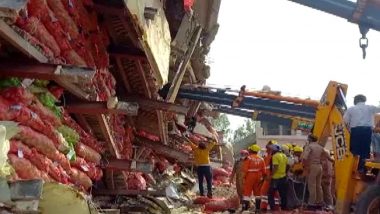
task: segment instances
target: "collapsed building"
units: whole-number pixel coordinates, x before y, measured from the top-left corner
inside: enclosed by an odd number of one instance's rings
[[[120,0],[6,0],[0,2],[0,121],[16,121],[17,133],[9,139],[10,147],[7,157],[12,169],[7,177],[9,181],[41,179],[47,182],[52,181],[73,187],[83,193],[93,195],[101,208],[116,208],[123,212],[134,211],[164,213],[175,202],[156,199],[167,194],[166,189],[172,185],[184,192],[193,187],[195,181],[190,172],[184,169],[192,164],[191,150],[182,134],[191,127],[196,130],[189,137],[195,141],[220,137],[209,121],[203,118],[212,111],[200,102],[176,98],[179,88],[185,84],[204,85],[211,72],[207,62],[207,54],[218,30],[217,18],[221,0],[200,1],[182,0],[169,1],[149,0],[124,1]],[[212,160],[221,163],[221,152],[215,149]],[[164,95],[158,92],[164,87],[169,91]]]

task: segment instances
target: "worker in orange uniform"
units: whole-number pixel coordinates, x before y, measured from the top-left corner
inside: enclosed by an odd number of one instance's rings
[[[195,164],[197,167],[197,174],[198,178],[200,195],[204,196],[203,182],[205,177],[207,184],[207,197],[212,198],[212,170],[210,164],[210,160],[209,156],[210,152],[215,145],[216,145],[216,141],[212,141],[207,144],[205,142],[201,142],[197,145],[191,142],[190,143],[190,147],[191,145],[194,155]]]
[[[235,178],[235,180],[236,190],[240,200],[242,200],[243,196],[243,184],[244,180],[243,173],[243,165],[244,163],[247,159],[249,155],[249,154],[248,150],[241,150],[240,153],[240,157],[237,161],[236,159],[230,178],[230,183],[232,184]]]
[[[270,176],[266,176],[266,177],[261,187],[260,193],[261,197],[261,202],[260,209],[263,211],[267,210],[268,206],[268,200],[267,195],[269,188],[271,179]],[[271,163],[272,155],[271,145],[276,144],[277,144],[277,141],[273,140],[269,140],[266,146],[266,154],[264,158],[267,174],[270,174],[270,167]]]
[[[249,210],[249,203],[252,192],[256,198],[255,202],[256,206],[256,210],[259,210],[261,201],[260,198],[260,190],[263,178],[266,174],[266,169],[264,159],[259,156],[258,153],[261,149],[258,145],[255,144],[249,147],[250,155],[243,165],[244,186],[243,193],[243,210]]]

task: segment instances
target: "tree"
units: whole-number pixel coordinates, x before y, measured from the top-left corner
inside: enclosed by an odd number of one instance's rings
[[[255,123],[254,121],[250,119],[246,119],[244,124],[234,131],[232,141],[232,143],[234,143],[242,140],[251,134],[255,133]]]
[[[220,114],[219,117],[213,120],[213,125],[217,131],[223,131],[224,133],[224,137],[229,141],[231,137],[232,131],[230,128],[230,122],[226,114]]]

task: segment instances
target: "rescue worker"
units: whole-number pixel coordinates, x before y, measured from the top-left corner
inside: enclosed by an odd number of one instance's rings
[[[266,211],[268,207],[268,199],[267,197],[271,179],[271,176],[266,176],[266,177],[261,187],[260,193],[261,197],[261,203],[260,208],[262,211]],[[277,144],[277,141],[273,140],[271,140],[267,142],[266,149],[266,155],[264,156],[264,160],[266,168],[267,174],[269,175],[271,174],[270,169],[271,162],[272,156],[272,152],[271,145],[276,144]]]
[[[273,144],[275,145],[271,145],[272,150],[271,171],[271,180],[268,192],[268,200],[271,211],[276,209],[275,205],[275,201],[274,197],[277,190],[280,195],[281,205],[281,209],[286,210],[287,208],[286,203],[287,205],[287,192],[286,175],[286,171],[288,160],[288,159],[285,154],[281,151],[281,147],[279,145]]]
[[[327,158],[323,147],[317,142],[317,138],[313,135],[309,135],[308,139],[309,143],[305,148],[302,159],[303,159],[304,165],[307,170],[306,175],[307,173],[307,182],[309,194],[309,199],[308,204],[311,209],[318,209],[322,208],[323,197],[322,184],[322,164],[321,160]]]
[[[295,194],[302,204],[302,200],[305,199],[304,192],[304,184],[305,186],[304,178],[303,173],[304,175],[304,170],[303,163],[301,159],[302,154],[303,152],[303,148],[299,146],[294,146],[293,151],[294,162],[293,166],[291,166],[289,171],[291,172],[289,177],[293,182]]]
[[[278,191],[280,196],[281,203],[281,209],[283,210],[287,210],[287,175],[286,177],[287,169],[287,160],[288,160],[286,156],[281,150],[280,146],[278,145],[271,145],[272,152],[271,169],[271,179],[270,186],[268,192],[268,199],[271,210],[275,210],[275,199],[274,197],[276,192]]]
[[[258,153],[261,149],[258,145],[254,144],[248,148],[250,153],[248,158],[243,165],[244,186],[243,193],[243,210],[248,210],[249,208],[250,199],[252,192],[255,197],[256,210],[259,210],[261,201],[260,198],[260,190],[263,179],[266,174],[266,171],[264,159],[259,156]]]
[[[240,200],[242,200],[243,194],[243,179],[244,181],[243,172],[243,165],[244,161],[248,158],[249,154],[250,153],[246,150],[241,150],[240,153],[240,158],[235,161],[232,172],[230,178],[230,183],[232,184],[235,179],[236,190]]]
[[[365,104],[367,98],[363,95],[356,95],[354,98],[354,106],[347,109],[344,115],[344,120],[350,130],[350,149],[353,155],[358,155],[359,157],[358,172],[362,175],[366,173],[365,168],[365,160],[370,158],[370,149],[372,133],[372,129],[374,128],[374,117],[376,113],[380,113],[380,108],[375,106]]]
[[[332,186],[333,172],[333,162],[332,158],[325,158],[323,159],[322,160],[322,184],[323,196],[323,200],[325,205],[328,210],[334,210],[333,203],[332,191],[331,184]],[[329,151],[325,149],[326,157],[330,157],[330,153]]]
[[[207,197],[212,198],[212,170],[210,164],[210,160],[209,156],[210,152],[215,145],[216,145],[216,141],[210,141],[207,146],[205,142],[201,142],[197,145],[191,142],[190,143],[190,147],[191,145],[194,154],[194,158],[195,164],[197,167],[197,174],[198,178],[200,195],[204,196],[203,182],[205,177],[207,184]]]
[[[303,164],[301,160],[302,155],[303,151],[303,148],[299,146],[295,146],[293,150],[293,158],[294,162],[293,166],[291,166],[290,170],[292,174],[292,178],[297,181],[300,181],[303,173]]]

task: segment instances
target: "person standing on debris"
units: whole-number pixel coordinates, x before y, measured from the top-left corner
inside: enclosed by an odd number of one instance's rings
[[[191,145],[194,155],[195,164],[197,167],[197,174],[198,178],[200,195],[204,196],[203,182],[205,177],[207,184],[207,196],[212,199],[212,170],[210,164],[210,160],[209,156],[210,152],[215,145],[216,145],[216,141],[210,141],[207,146],[205,142],[201,142],[197,145],[191,142],[190,143],[190,147]]]
[[[344,120],[350,130],[350,148],[353,155],[358,155],[359,157],[358,171],[361,175],[365,173],[365,160],[370,158],[370,149],[372,133],[372,129],[374,128],[374,117],[376,113],[380,113],[380,108],[375,106],[365,104],[367,98],[363,95],[356,95],[354,98],[354,106],[349,108],[344,115]]]
[[[314,209],[317,208],[317,209],[321,208],[322,203],[323,199],[322,182],[322,166],[321,159],[327,158],[324,149],[317,141],[318,140],[314,135],[309,135],[308,139],[309,143],[305,148],[302,159],[303,159],[304,165],[307,170],[306,175],[307,173],[307,182],[309,194],[309,199],[308,203],[310,208]]]
[[[271,210],[275,210],[275,199],[274,197],[276,192],[278,191],[280,195],[281,205],[281,209],[283,210],[287,210],[287,176],[287,162],[288,160],[285,154],[281,151],[281,147],[278,145],[273,145],[271,146],[273,153],[272,152],[271,169],[271,179],[270,186],[268,192],[268,199]]]
[[[256,210],[259,210],[261,202],[260,197],[260,190],[263,179],[266,174],[266,169],[264,159],[259,156],[258,154],[261,149],[258,145],[255,144],[249,147],[250,155],[243,165],[244,186],[243,195],[243,210],[248,210],[251,196],[253,191],[255,198]]]
[[[244,179],[243,174],[243,165],[244,161],[248,158],[249,154],[250,153],[246,150],[241,150],[240,153],[240,157],[237,161],[236,159],[230,178],[230,183],[232,184],[235,178],[235,180],[236,190],[240,200],[242,200],[243,194],[243,183]]]
[[[322,184],[323,196],[323,200],[327,209],[332,210],[334,210],[333,205],[332,188],[331,188],[333,176],[334,175],[333,170],[333,160],[330,156],[330,152],[329,151],[325,149],[325,155],[326,157],[322,159]]]
[[[270,184],[271,180],[271,176],[266,176],[266,177],[261,187],[260,193],[261,197],[261,202],[260,209],[263,211],[267,210],[268,206],[268,199],[267,197]],[[269,140],[266,146],[266,155],[264,156],[264,160],[266,168],[267,174],[270,175],[271,175],[270,167],[271,165],[272,155],[272,151],[271,147],[273,144],[277,144],[277,141],[273,140]]]

